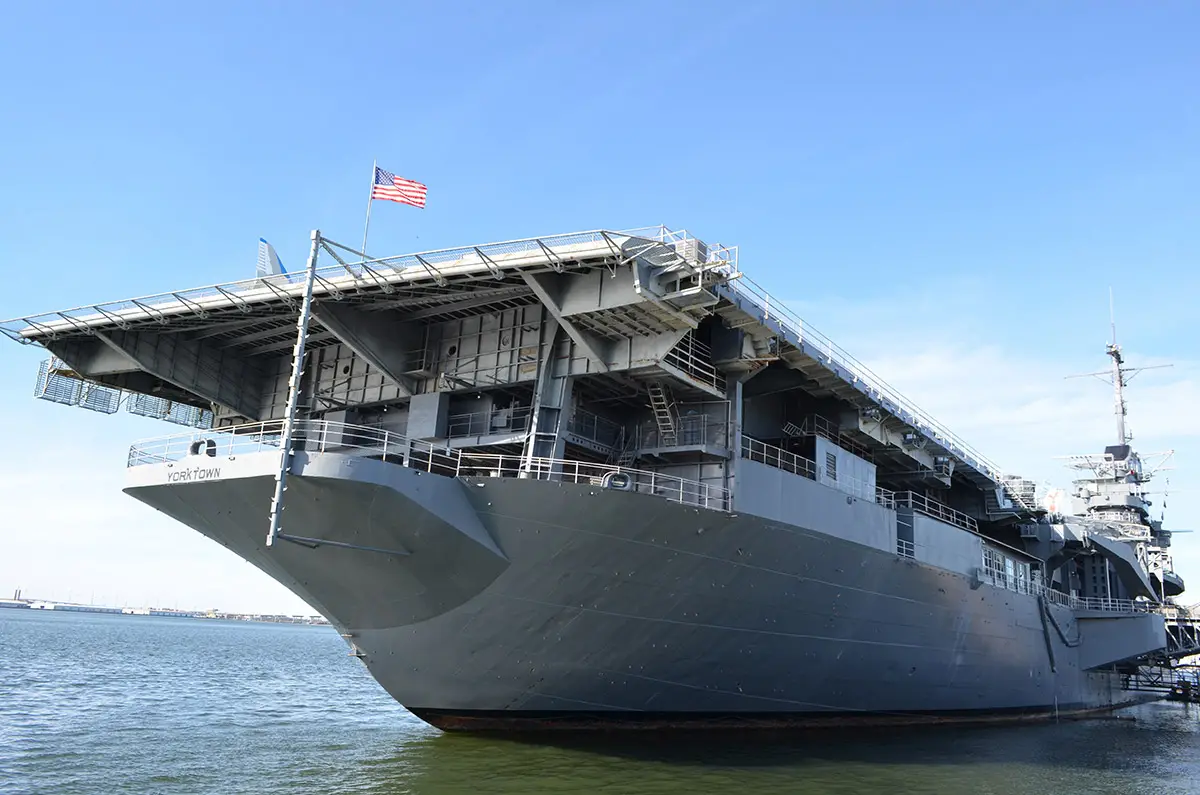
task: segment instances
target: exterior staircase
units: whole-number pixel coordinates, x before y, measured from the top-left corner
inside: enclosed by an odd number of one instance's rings
[[[637,460],[636,436],[627,434],[623,428],[616,444],[612,448],[606,460],[606,464],[622,467],[629,467]]]
[[[1035,485],[1030,481],[1017,479],[1005,482],[1002,487],[1003,492],[1011,504],[1012,508],[1006,508],[1001,505],[997,496],[997,490],[989,488],[984,491],[985,503],[985,512],[989,515],[998,516],[1017,515],[1023,513],[1030,513],[1045,512],[1039,507],[1036,497]]]
[[[676,419],[675,406],[668,387],[661,382],[655,381],[648,384],[648,391],[650,399],[650,406],[653,412],[660,439],[661,445],[668,447],[677,445],[678,429]]]

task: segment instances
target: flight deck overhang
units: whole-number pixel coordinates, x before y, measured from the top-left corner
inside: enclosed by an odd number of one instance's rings
[[[413,363],[395,349],[397,339],[418,334],[412,325],[538,305],[569,335],[589,374],[605,374],[621,365],[629,377],[639,378],[638,369],[679,376],[679,365],[669,355],[695,344],[689,333],[714,314],[726,327],[739,329],[766,353],[750,369],[769,359],[803,373],[809,381],[912,442],[893,449],[948,482],[951,472],[985,489],[1005,489],[1004,472],[739,271],[736,248],[707,245],[684,232],[656,227],[622,232],[595,230],[373,259],[317,235],[318,254],[333,263],[314,270],[314,325],[308,336],[309,348],[341,342],[392,382],[401,396],[413,392]],[[0,322],[0,331],[18,342],[39,344],[53,351],[91,351],[81,374],[91,365],[105,382],[140,385],[139,374],[148,374],[165,387],[253,418],[263,356],[285,355],[295,341],[296,319],[305,289],[305,273],[287,273],[82,307]],[[684,371],[699,391],[723,397],[726,378],[738,376],[738,369],[709,366],[702,379]],[[613,354],[624,346],[624,363]],[[593,290],[577,289],[591,280]]]

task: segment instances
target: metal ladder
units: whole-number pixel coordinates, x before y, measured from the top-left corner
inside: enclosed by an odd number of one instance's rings
[[[605,464],[626,467],[630,465],[636,460],[637,456],[635,437],[627,434],[626,429],[622,427],[619,438],[610,451]]]
[[[660,436],[660,445],[667,447],[675,446],[677,442],[677,428],[675,420],[674,404],[671,398],[668,388],[663,383],[656,381],[648,385],[650,404]]]
[[[280,465],[275,477],[275,488],[271,503],[269,528],[265,546],[271,547],[277,538],[282,537],[282,522],[283,504],[288,478],[292,467],[293,437],[299,405],[305,357],[305,349],[308,338],[318,257],[322,239],[318,229],[311,232],[311,247],[306,269],[306,277],[303,300],[297,319],[297,336],[293,351],[291,374],[283,427],[280,442]]]
[[[782,432],[785,437],[795,437],[804,435],[805,431],[803,427],[792,422],[786,422],[782,428]]]

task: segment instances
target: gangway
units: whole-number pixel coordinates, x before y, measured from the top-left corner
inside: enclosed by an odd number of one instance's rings
[[[1164,617],[1168,643],[1165,656],[1172,661],[1200,654],[1200,606],[1188,607],[1168,604],[1161,607],[1160,611]]]
[[[1168,700],[1190,703],[1200,703],[1200,668],[1192,665],[1184,666],[1142,666],[1122,676],[1122,689],[1130,691],[1139,692],[1158,693]]]

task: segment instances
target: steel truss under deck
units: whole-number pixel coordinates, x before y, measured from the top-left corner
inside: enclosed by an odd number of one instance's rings
[[[601,230],[514,240],[376,259],[319,235],[315,239],[317,258],[324,258],[312,271],[311,290],[315,306],[350,306],[367,313],[403,308],[409,319],[451,318],[483,311],[545,305],[598,372],[607,370],[594,341],[632,335],[685,334],[665,364],[688,379],[708,379],[708,393],[720,396],[725,376],[695,355],[697,342],[686,337],[700,319],[719,311],[727,325],[754,329],[756,346],[764,349],[763,359],[780,359],[809,374],[834,393],[867,413],[878,412],[920,438],[923,446],[954,462],[960,472],[981,487],[1009,494],[1011,477],[738,270],[737,248],[708,244],[664,226],[616,232]],[[53,347],[99,338],[125,355],[139,343],[138,334],[184,335],[190,344],[185,353],[197,361],[196,370],[213,369],[221,357],[241,357],[252,365],[262,354],[281,352],[295,345],[296,318],[306,297],[306,273],[282,274],[111,302],[0,322],[0,332],[22,343],[37,343]],[[642,301],[566,315],[545,289],[547,281],[558,274],[580,274],[600,266],[615,275],[619,268],[633,266]],[[309,350],[339,342],[335,319],[316,312],[305,340]],[[192,390],[202,405],[221,395],[221,384]],[[168,388],[184,383],[175,399],[204,378],[165,378]],[[680,370],[679,363],[700,363],[695,371]],[[769,347],[756,342],[771,337],[778,341]],[[1018,509],[1034,510],[1015,498]]]

